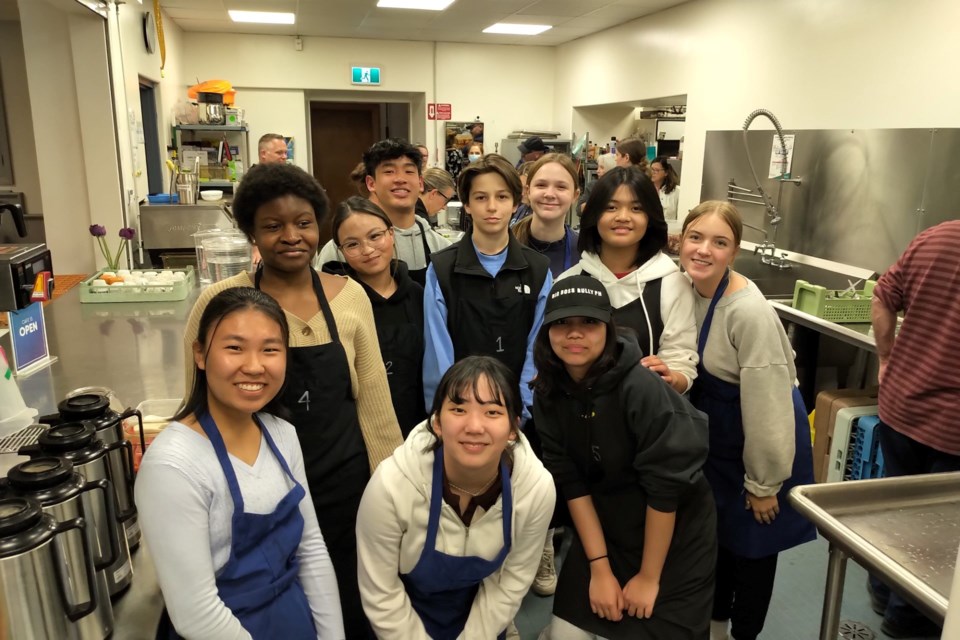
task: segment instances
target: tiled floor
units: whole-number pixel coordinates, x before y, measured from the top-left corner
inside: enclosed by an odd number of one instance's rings
[[[819,629],[827,566],[828,543],[822,539],[780,554],[775,589],[764,631],[759,637],[763,640],[816,640],[819,636]],[[841,621],[859,622],[873,633],[878,640],[886,640],[887,636],[880,632],[881,617],[872,611],[866,591],[867,572],[854,562],[848,561],[841,615]],[[525,599],[515,620],[523,640],[535,640],[550,618],[552,598],[541,598],[530,592]],[[870,636],[850,636],[848,640],[868,640]]]

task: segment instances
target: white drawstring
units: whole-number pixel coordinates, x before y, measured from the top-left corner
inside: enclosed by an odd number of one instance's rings
[[[656,354],[653,343],[653,337],[654,339],[649,313],[647,309],[643,295],[645,284],[638,282],[639,296],[644,313],[646,323],[648,328],[649,350],[648,355],[654,355]]]

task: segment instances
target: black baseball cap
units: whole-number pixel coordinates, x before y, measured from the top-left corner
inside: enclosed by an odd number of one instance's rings
[[[591,276],[577,275],[556,282],[551,289],[546,304],[544,319],[544,324],[550,324],[558,320],[571,317],[586,317],[609,323],[612,315],[612,309],[609,297],[603,284]]]
[[[518,149],[522,155],[532,152],[539,151],[546,152],[550,151],[550,149],[539,136],[531,136],[518,145]]]

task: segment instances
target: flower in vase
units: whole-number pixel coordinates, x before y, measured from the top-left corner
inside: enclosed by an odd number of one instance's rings
[[[111,251],[105,238],[107,232],[105,226],[94,224],[89,227],[90,234],[97,239],[102,254],[107,264],[108,270],[116,270],[119,265],[121,256],[127,249],[128,243],[134,238],[136,233],[135,229],[127,227],[121,228],[117,235],[122,239],[117,246],[116,252]]]

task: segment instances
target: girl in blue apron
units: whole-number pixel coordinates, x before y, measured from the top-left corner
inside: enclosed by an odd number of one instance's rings
[[[699,374],[691,395],[691,402],[710,417],[710,453],[705,470],[717,503],[719,548],[712,628],[713,638],[727,638],[727,624],[736,640],[755,640],[762,629],[773,589],[778,553],[816,538],[815,527],[790,507],[786,496],[793,486],[813,483],[812,454],[806,410],[796,386],[792,348],[776,315],[754,283],[729,269],[738,252],[743,225],[738,211],[727,202],[707,201],[693,209],[684,222],[680,260],[697,293]]]
[[[166,606],[157,632],[157,639],[198,638],[344,638],[336,579],[307,489],[304,461],[293,425],[276,416],[286,413],[277,399],[285,381],[288,325],[281,309],[272,298],[252,288],[230,288],[211,299],[201,318],[192,356],[195,372],[192,392],[171,423],[149,447],[141,465],[136,486],[136,500]]]
[[[571,208],[579,195],[577,170],[569,156],[550,152],[538,159],[528,171],[526,192],[533,213],[511,227],[512,234],[523,244],[548,257],[552,276],[556,278],[579,262],[580,256],[577,246],[578,236],[566,222]]]
[[[703,640],[708,634],[716,552],[716,514],[710,490],[701,470],[707,456],[707,418],[640,363],[640,350],[633,335],[618,335],[610,300],[602,284],[588,276],[574,276],[557,282],[550,292],[544,322],[535,347],[538,376],[535,385],[534,419],[543,444],[544,463],[553,475],[568,506],[576,534],[559,576],[550,625],[543,640],[594,640],[598,638],[630,640]]]
[[[656,189],[645,173],[636,167],[615,167],[596,181],[581,215],[578,243],[581,261],[556,279],[561,280],[572,275],[589,275],[599,280],[609,293],[618,327],[635,333],[642,355],[641,364],[657,373],[680,393],[688,391],[696,374],[696,327],[693,315],[694,298],[688,283],[670,257],[663,252],[667,242],[667,225]]]
[[[424,350],[423,287],[411,279],[405,263],[394,258],[393,223],[377,205],[364,198],[350,197],[339,205],[332,221],[333,239],[345,261],[324,264],[324,272],[350,276],[360,284],[371,301],[381,354],[387,374],[393,406],[404,438],[418,424],[426,418],[422,386],[422,363]]]
[[[457,638],[503,639],[536,573],[545,534],[554,507],[555,493],[552,479],[519,432],[521,404],[514,375],[494,358],[475,356],[457,362],[443,376],[428,420],[417,426],[400,448],[376,470],[364,494],[357,522],[360,588],[365,611],[379,639],[390,640],[453,640]]]
[[[233,210],[238,225],[259,248],[263,264],[254,274],[245,272],[209,286],[200,296],[188,322],[184,340],[196,339],[196,320],[211,296],[222,289],[239,286],[254,286],[276,299],[285,313],[290,328],[286,382],[278,401],[288,410],[303,451],[309,489],[337,577],[346,633],[350,639],[373,636],[363,613],[356,582],[355,514],[371,471],[403,441],[391,402],[385,367],[380,355],[370,303],[361,286],[352,279],[317,273],[310,265],[319,243],[319,227],[330,206],[317,180],[294,165],[259,164],[248,170],[234,197]]]

